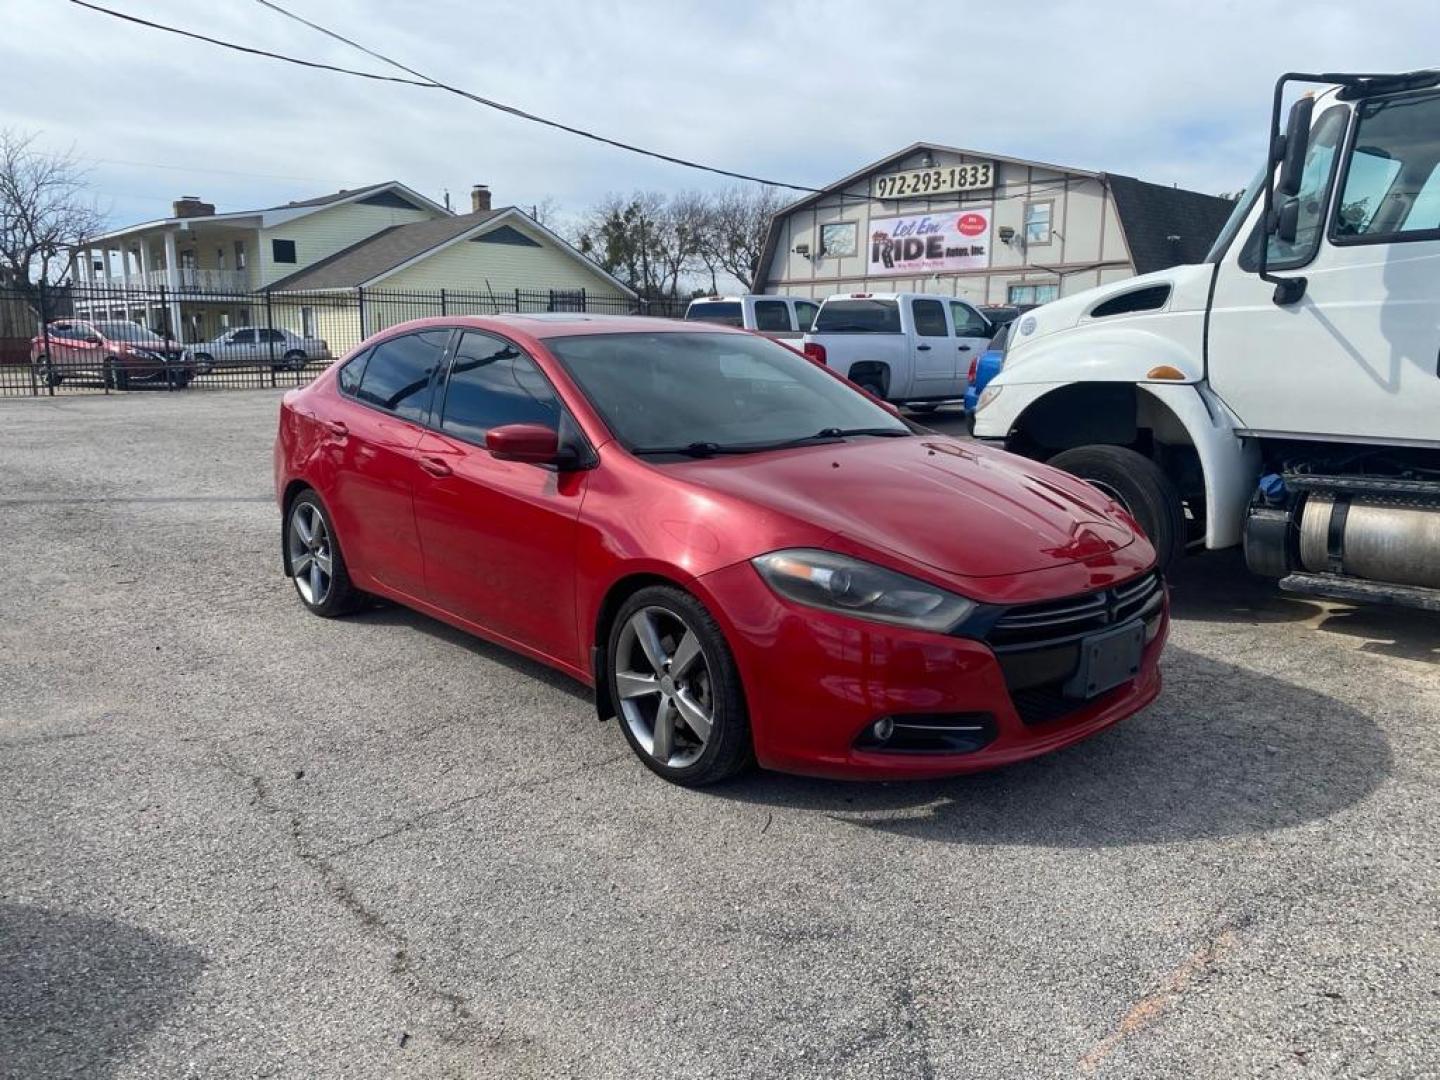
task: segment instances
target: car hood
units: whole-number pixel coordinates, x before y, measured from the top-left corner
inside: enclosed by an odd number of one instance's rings
[[[1097,491],[1068,475],[1009,454],[939,435],[906,438],[859,438],[846,442],[671,465],[685,480],[792,517],[865,547],[955,575],[981,577],[1021,573],[1094,558],[1130,545],[1137,534],[1122,511]]]

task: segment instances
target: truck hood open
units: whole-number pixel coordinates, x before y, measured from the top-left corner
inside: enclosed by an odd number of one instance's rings
[[[948,573],[969,577],[987,577],[1039,570],[1099,556],[1130,545],[1137,535],[1103,495],[1072,477],[1036,463],[940,435],[890,439],[861,437],[847,442],[686,463],[672,467],[688,481],[759,505],[849,538],[854,543]]]

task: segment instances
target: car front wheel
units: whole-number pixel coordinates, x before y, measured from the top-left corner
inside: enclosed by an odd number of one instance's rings
[[[351,583],[331,520],[316,494],[308,490],[298,495],[290,505],[285,524],[285,539],[288,570],[302,603],[312,612],[323,617],[333,617],[351,611],[358,605],[360,594]]]
[[[214,359],[210,354],[204,353],[197,353],[194,358],[195,362],[195,370],[196,374],[208,374],[212,372],[214,368]]]
[[[306,354],[298,350],[286,353],[282,359],[282,366],[288,370],[293,371],[298,371],[303,370],[307,362]]]
[[[665,779],[684,786],[700,786],[729,778],[746,768],[753,757],[750,730],[739,672],[718,625],[698,599],[670,585],[642,588],[624,603],[612,625],[607,651],[609,687],[625,738],[645,765]]]

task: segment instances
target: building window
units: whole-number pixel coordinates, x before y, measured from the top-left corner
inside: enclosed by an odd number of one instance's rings
[[[315,319],[314,309],[311,307],[302,307],[300,310],[302,330],[302,336],[312,338],[316,336]]]
[[[820,255],[836,257],[852,257],[857,254],[858,240],[857,223],[848,223],[835,223],[822,225],[820,235]]]
[[[235,240],[234,245],[235,263],[236,269],[242,271],[246,269],[246,246],[244,240]]]
[[[217,247],[216,252],[216,265],[218,269],[223,271],[226,266],[226,254],[223,247]]]
[[[297,261],[295,240],[272,239],[272,261],[277,264],[293,264]]]
[[[237,310],[237,324],[242,327],[251,326],[251,315],[249,307],[243,307]]]
[[[1024,221],[1024,233],[1027,246],[1050,244],[1052,235],[1053,200],[1026,203]]]
[[[1016,305],[1034,305],[1047,303],[1057,299],[1059,295],[1059,284],[1013,284],[1008,287],[1007,298],[1009,304]]]

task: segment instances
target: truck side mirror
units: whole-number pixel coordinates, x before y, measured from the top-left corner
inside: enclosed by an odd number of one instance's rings
[[[1288,116],[1286,132],[1276,142],[1273,152],[1273,158],[1280,166],[1276,189],[1279,195],[1292,198],[1300,193],[1314,104],[1313,98],[1307,96],[1299,99],[1292,105]]]
[[[1297,196],[1287,195],[1281,198],[1273,211],[1270,232],[1284,243],[1293,244],[1297,236],[1301,202]]]

